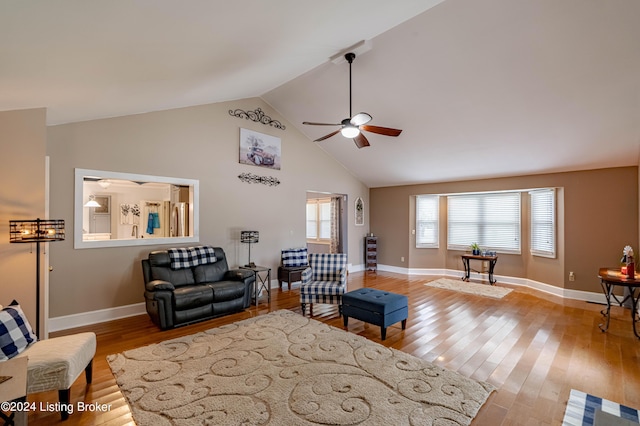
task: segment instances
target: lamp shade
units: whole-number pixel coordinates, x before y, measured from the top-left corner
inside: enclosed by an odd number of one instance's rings
[[[65,240],[65,224],[64,220],[55,220],[47,219],[43,220],[39,218],[33,220],[14,220],[10,221],[10,230],[9,228],[10,243],[36,243],[37,250],[36,251],[36,335],[40,336],[40,247],[40,243],[59,241]]]
[[[240,240],[243,243],[258,243],[259,241],[259,232],[257,231],[241,231]]]
[[[95,196],[93,195],[89,195],[89,201],[83,205],[85,206],[83,207],[101,207],[101,205],[95,200]]]
[[[25,243],[42,242],[61,241],[65,239],[65,224],[64,220],[55,220],[47,219],[43,220],[38,218],[34,220],[14,220],[10,221],[10,243]]]

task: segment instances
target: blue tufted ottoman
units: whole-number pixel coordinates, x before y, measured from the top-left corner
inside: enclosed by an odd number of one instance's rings
[[[371,288],[362,288],[345,293],[342,297],[342,311],[344,326],[347,327],[349,317],[351,317],[381,327],[381,339],[385,340],[387,327],[402,320],[402,329],[406,329],[406,322],[408,315],[408,300],[407,296],[402,295],[379,290]]]

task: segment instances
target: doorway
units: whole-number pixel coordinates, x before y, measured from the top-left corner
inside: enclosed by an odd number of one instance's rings
[[[89,233],[94,234],[111,234],[111,196],[98,195],[93,198],[101,207],[91,207],[89,210]]]
[[[347,236],[348,227],[347,212],[348,206],[346,194],[341,194],[309,191],[307,192],[306,217],[306,226],[307,248],[309,253],[346,253],[348,245]]]

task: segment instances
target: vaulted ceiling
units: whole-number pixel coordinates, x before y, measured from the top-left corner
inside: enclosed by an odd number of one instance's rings
[[[348,63],[335,64],[328,59],[359,41],[368,40],[373,49],[357,57],[353,64],[353,112],[366,111],[374,117],[370,124],[404,129],[398,138],[367,133],[371,146],[359,150],[352,141],[339,135],[316,143],[370,187],[637,165],[640,151],[640,2],[636,0],[433,0],[390,2],[385,0],[311,1],[290,0],[200,1],[165,0],[89,2],[66,0],[9,1],[0,3],[0,110],[46,107],[49,125],[260,96],[312,140],[338,128],[303,126],[302,121],[337,123],[349,116]]]

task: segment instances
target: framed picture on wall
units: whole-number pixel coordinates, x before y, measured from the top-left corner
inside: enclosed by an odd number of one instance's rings
[[[359,197],[358,197],[355,202],[355,225],[358,226],[363,226],[364,224],[364,205],[363,200]]]
[[[97,203],[100,204],[100,207],[96,207],[93,209],[93,213],[96,214],[110,214],[110,209],[111,197],[107,195],[96,195],[94,198]]]
[[[240,130],[240,152],[239,163],[279,170],[281,169],[281,139],[277,137],[242,128]]]

